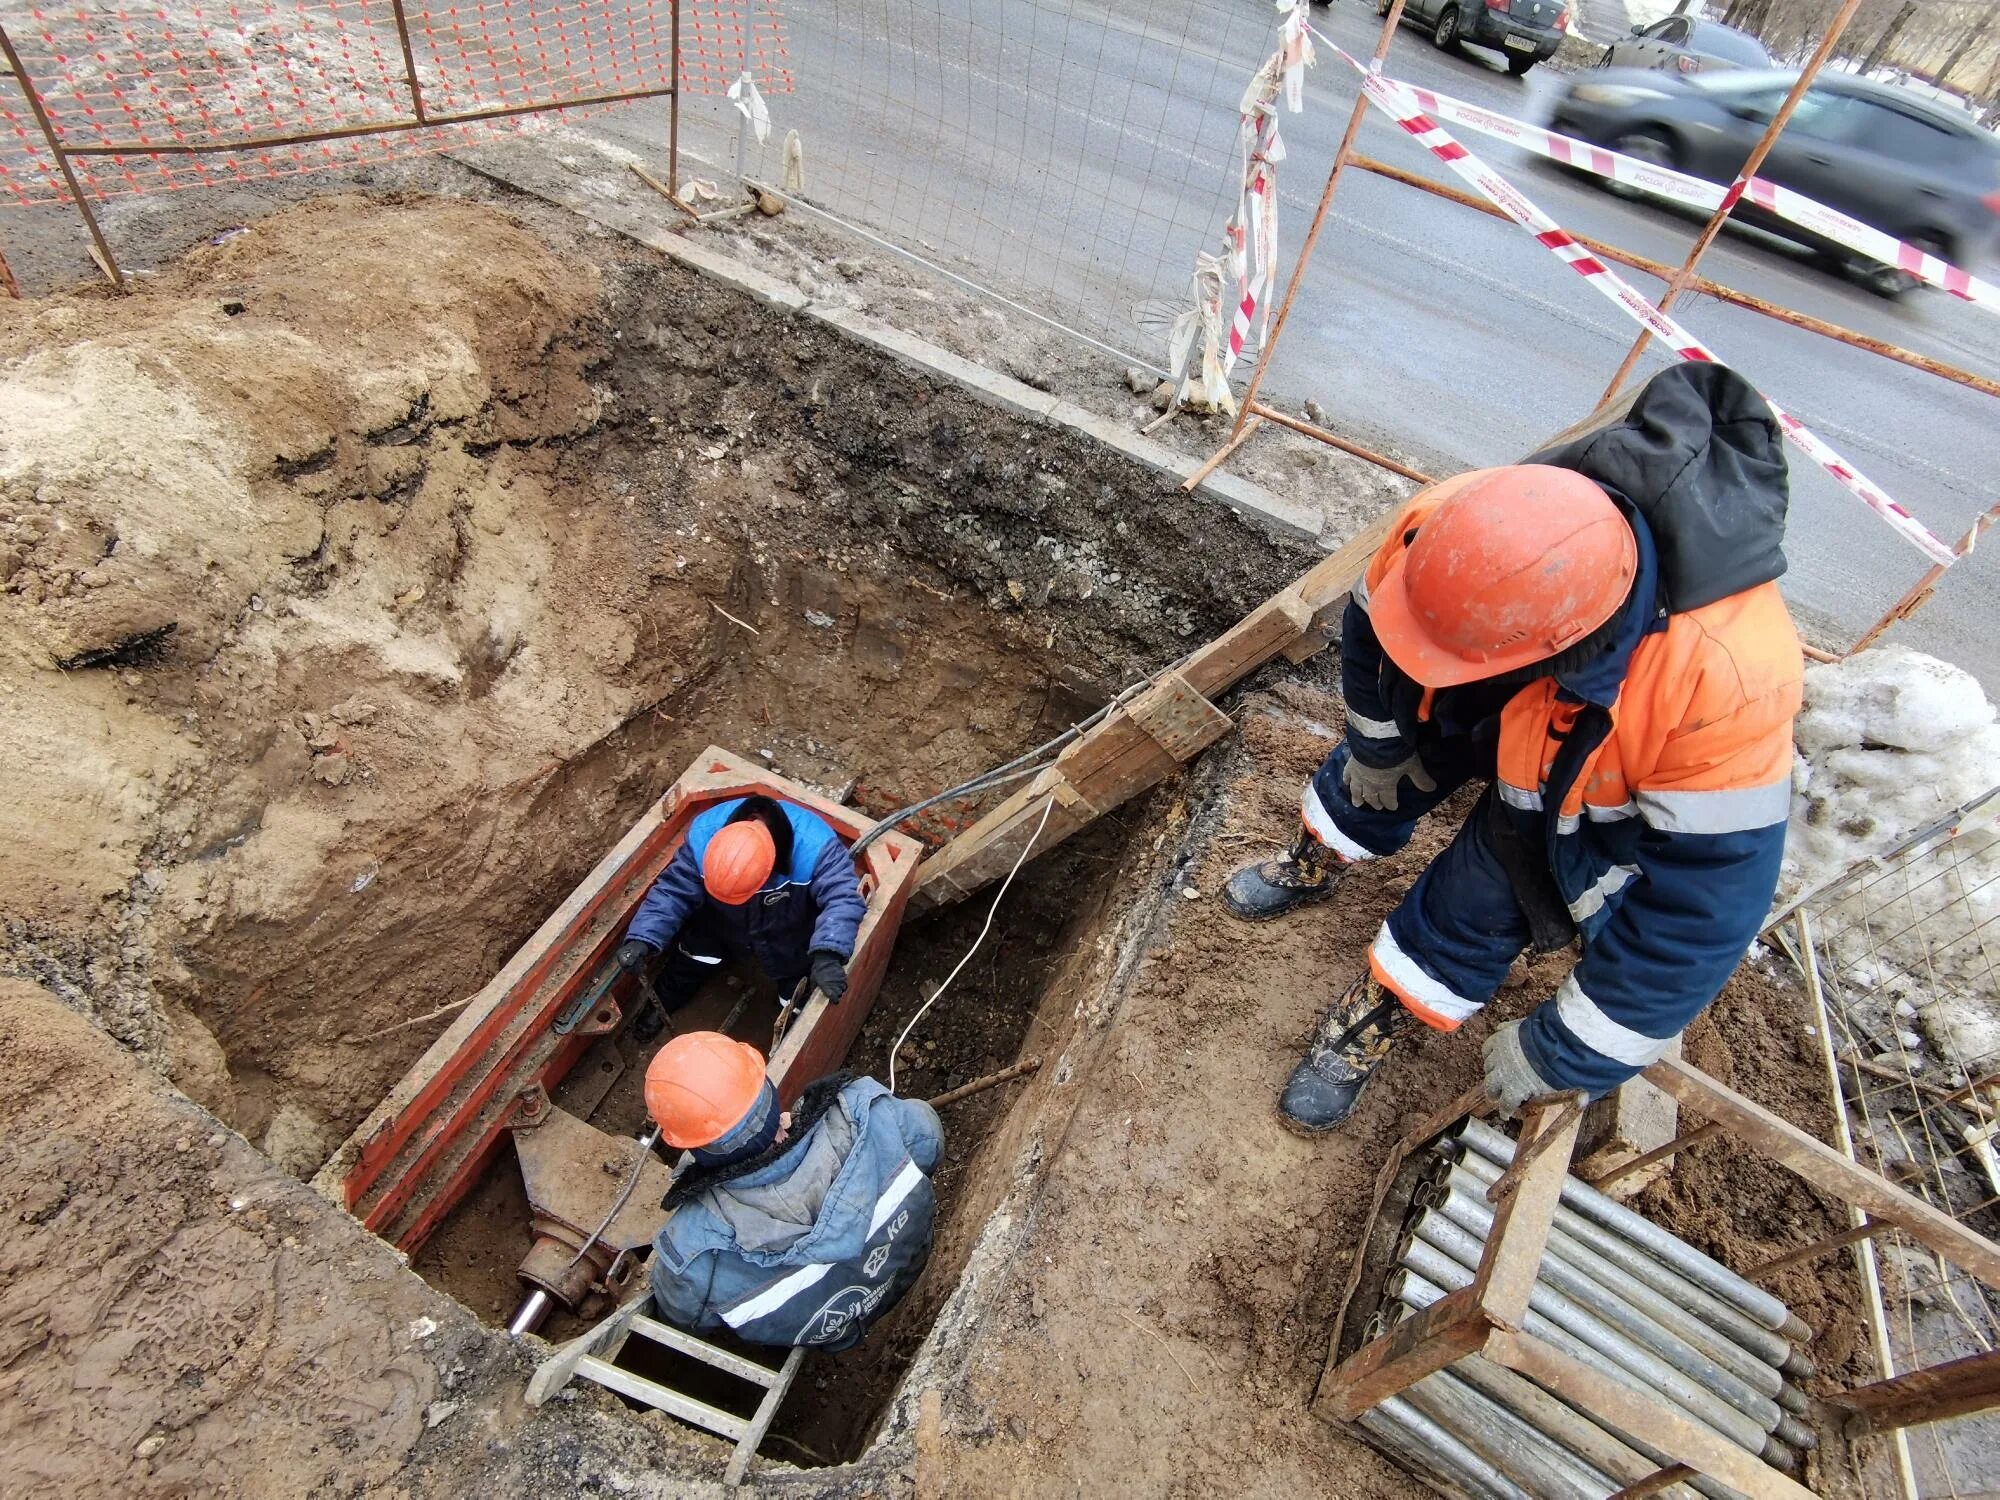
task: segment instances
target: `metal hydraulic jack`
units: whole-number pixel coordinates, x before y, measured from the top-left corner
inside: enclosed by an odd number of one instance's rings
[[[586,1379],[729,1440],[736,1446],[723,1475],[726,1487],[740,1485],[802,1363],[804,1349],[790,1348],[782,1365],[775,1370],[721,1348],[656,1319],[650,1290],[628,1301],[586,1333],[573,1340],[538,1367],[526,1391],[528,1404],[541,1405],[576,1378]],[[742,1418],[617,1365],[616,1360],[634,1334],[765,1390],[753,1415]]]

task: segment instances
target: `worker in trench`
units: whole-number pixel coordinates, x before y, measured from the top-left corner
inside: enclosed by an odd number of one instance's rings
[[[786,997],[808,976],[830,1003],[839,1003],[848,986],[846,970],[866,908],[851,856],[830,825],[808,809],[761,794],[725,801],[694,818],[684,842],[643,898],[615,955],[621,968],[641,973],[658,964],[654,995],[632,1022],[631,1035],[643,1042],[659,1034],[666,1014],[686,1004],[728,957],[751,957]]]
[[[1345,611],[1340,648],[1347,734],[1304,789],[1300,835],[1288,851],[1235,872],[1224,895],[1234,916],[1265,921],[1325,898],[1409,841],[1417,821],[1471,781],[1488,783],[1469,817],[1378,929],[1364,967],[1321,1017],[1278,1102],[1283,1124],[1311,1136],[1341,1125],[1373,1071],[1415,1031],[1453,1031],[1485,1006],[1520,953],[1581,944],[1576,966],[1529,1016],[1497,1026],[1482,1048],[1487,1091],[1510,1114],[1529,1098],[1578,1091],[1596,1098],[1658,1059],[1726,982],[1757,933],[1774,895],[1790,806],[1794,716],[1801,702],[1802,649],[1778,588],[1788,487],[1780,436],[1768,405],[1730,369],[1689,361],[1655,375],[1629,403],[1564,436],[1523,464],[1465,473],[1420,491],[1396,518]]]
[[[754,1343],[845,1350],[900,1299],[919,1276],[931,1248],[936,1203],[930,1179],[943,1151],[942,1125],[929,1104],[898,1098],[873,1079],[837,1075],[806,1086],[791,1111],[783,1110],[758,1049],[712,1031],[674,1036],[656,1052],[647,1069],[644,1097],[665,1141],[692,1154],[661,1204],[672,1212],[656,1238],[650,1273],[653,1296],[665,1320],[688,1330],[727,1329]]]

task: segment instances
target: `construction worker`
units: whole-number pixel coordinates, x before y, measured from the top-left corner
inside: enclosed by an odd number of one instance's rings
[[[1790,804],[1793,720],[1801,699],[1801,648],[1777,586],[1788,489],[1780,437],[1768,407],[1740,377],[1716,365],[1684,363],[1656,375],[1630,403],[1519,465],[1465,473],[1419,492],[1396,518],[1345,611],[1341,642],[1347,733],[1303,791],[1301,834],[1289,851],[1235,872],[1224,902],[1241,919],[1267,920],[1328,896],[1367,862],[1403,848],[1419,819],[1470,782],[1489,782],[1471,814],[1377,931],[1366,966],[1321,1018],[1278,1103],[1283,1123],[1308,1136],[1340,1126],[1380,1060],[1414,1030],[1454,1031],[1490,999],[1518,954],[1582,943],[1576,967],[1528,1018],[1498,1026],[1482,1048],[1487,1089],[1509,1114],[1530,1097],[1578,1091],[1596,1098],[1658,1059],[1723,986],[1757,933],[1775,890]]]
[[[657,1235],[650,1275],[653,1295],[665,1320],[690,1330],[726,1328],[753,1343],[845,1349],[905,1295],[930,1253],[936,1206],[930,1179],[943,1150],[942,1125],[927,1103],[897,1098],[875,1080],[837,1075],[806,1086],[791,1111],[783,1111],[758,1049],[712,1031],[672,1037],[650,1060],[645,1081],[646,1104],[668,1144],[690,1151],[694,1162],[677,1177],[661,1206],[673,1211]]]
[[[660,1004],[648,1003],[631,1025],[636,1039],[649,1040],[664,1025],[664,1015],[692,999],[708,975],[732,956],[750,956],[788,997],[807,974],[831,1003],[839,1003],[848,985],[846,970],[866,908],[852,859],[829,823],[804,808],[760,794],[722,802],[694,818],[684,843],[651,886],[630,923],[615,958],[625,970],[644,970],[672,946],[654,984]]]

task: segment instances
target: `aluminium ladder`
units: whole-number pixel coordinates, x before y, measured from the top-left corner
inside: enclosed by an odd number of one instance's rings
[[[579,1376],[732,1441],[735,1449],[725,1471],[724,1485],[739,1486],[801,1364],[804,1348],[791,1348],[782,1366],[774,1370],[721,1348],[651,1317],[653,1301],[649,1290],[632,1299],[587,1332],[574,1339],[538,1366],[527,1387],[526,1401],[539,1406]],[[742,1418],[615,1364],[616,1358],[629,1337],[636,1334],[762,1388],[765,1392],[753,1416]]]

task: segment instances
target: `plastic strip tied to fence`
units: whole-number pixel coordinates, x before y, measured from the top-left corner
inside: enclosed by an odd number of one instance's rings
[[[445,149],[491,133],[522,129],[531,109],[590,108],[674,87],[674,0],[480,0],[442,5],[410,0],[399,8],[388,0],[261,0],[170,8],[109,5],[31,10],[7,25],[27,77],[0,83],[0,203],[27,204],[67,200],[67,190],[20,90],[32,84],[85,191],[103,197],[267,178]],[[680,88],[687,94],[719,95],[746,72],[766,94],[791,91],[784,32],[776,0],[680,0]],[[467,122],[452,117],[502,110],[525,112]]]
[[[1669,315],[1653,305],[1492,168],[1484,163],[1421,110],[1413,87],[1372,71],[1322,35],[1319,39],[1355,69],[1369,98],[1397,120],[1404,130],[1602,294],[1684,358],[1721,363],[1717,355]],[[1942,567],[1958,560],[1954,550],[1796,418],[1764,395],[1785,436],[1808,457],[1891,526],[1904,540]]]

